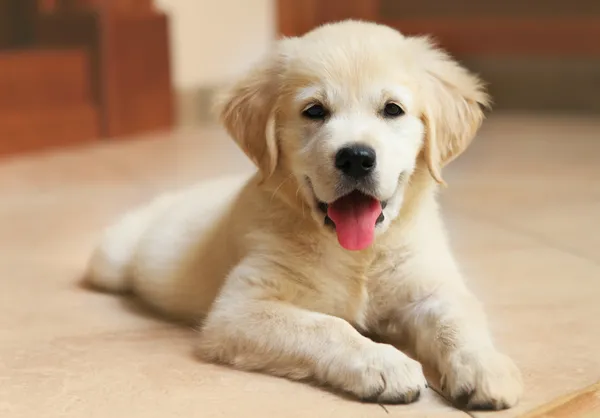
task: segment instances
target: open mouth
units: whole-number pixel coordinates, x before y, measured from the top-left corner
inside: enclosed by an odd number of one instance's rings
[[[322,202],[317,202],[319,210],[325,215],[324,222],[335,230],[340,245],[346,249],[355,251],[362,250],[371,245],[374,239],[375,227],[384,220],[383,210],[388,202],[382,202],[371,196],[356,190],[348,194],[341,197],[329,204]]]

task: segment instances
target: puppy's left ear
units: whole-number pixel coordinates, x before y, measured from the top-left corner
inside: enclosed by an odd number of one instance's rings
[[[421,84],[425,101],[422,115],[426,128],[426,134],[424,152],[425,159],[432,177],[440,184],[445,184],[441,175],[441,168],[460,155],[472,141],[484,118],[483,110],[489,106],[490,100],[480,79],[463,68],[446,53],[434,46],[428,38],[408,38],[409,42],[413,42],[420,62],[423,79]]]
[[[238,145],[259,169],[264,178],[269,177],[275,170],[278,159],[278,150],[276,126],[277,102],[280,89],[280,80],[293,38],[279,41],[273,52],[256,65],[236,82],[221,93],[215,104],[215,108],[223,125]]]

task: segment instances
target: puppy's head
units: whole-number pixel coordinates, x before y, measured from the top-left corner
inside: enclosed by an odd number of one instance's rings
[[[487,97],[479,81],[426,39],[405,37],[391,28],[370,23],[347,21],[323,26],[301,37],[280,40],[274,52],[225,92],[219,103],[221,120],[239,145],[258,167],[265,178],[274,176],[283,181],[293,178],[314,218],[321,226],[335,232],[341,245],[348,250],[360,250],[369,246],[377,234],[387,229],[391,221],[398,216],[411,175],[421,165],[427,167],[433,179],[442,184],[441,168],[465,150],[483,119],[481,106],[487,104]]]

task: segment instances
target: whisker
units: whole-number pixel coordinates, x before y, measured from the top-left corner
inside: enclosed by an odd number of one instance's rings
[[[299,199],[299,195],[301,187],[299,184],[296,190],[295,197],[297,201],[300,200],[299,202],[302,207],[302,214],[303,220],[305,217],[305,205],[303,201],[302,203],[302,199]]]
[[[274,198],[277,193],[285,183],[287,181],[291,179],[292,178],[292,174],[289,175],[289,176],[285,178],[273,192],[270,201],[271,204]]]
[[[300,187],[300,184],[297,188],[295,195],[295,198],[297,199],[299,198],[298,194],[299,195],[301,185]]]

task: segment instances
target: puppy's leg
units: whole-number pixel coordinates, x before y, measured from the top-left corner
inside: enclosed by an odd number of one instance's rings
[[[432,359],[437,365],[442,378],[442,389],[456,402],[472,409],[505,409],[513,406],[519,401],[522,391],[521,373],[510,359],[496,350],[491,340],[485,319],[485,315],[478,302],[466,289],[446,289],[442,288],[406,310],[404,321],[412,338],[417,354],[421,358]]]
[[[259,371],[293,379],[310,379],[351,394],[363,400],[385,403],[406,403],[415,401],[426,384],[420,364],[390,345],[376,343],[364,337],[343,319],[299,308],[286,301],[268,299],[258,286],[259,280],[246,276],[238,268],[229,279],[203,326],[199,352],[204,359],[228,364],[240,369]],[[245,283],[233,282],[242,279]]]
[[[387,303],[388,307],[396,305],[387,312],[394,324],[387,331],[395,337],[407,337],[412,343],[418,358],[435,365],[441,374],[443,391],[456,402],[471,409],[504,409],[515,405],[521,396],[522,386],[520,372],[510,359],[496,350],[491,339],[484,313],[476,299],[465,287],[449,255],[442,256],[438,253],[436,258],[431,254],[423,260],[436,260],[435,269],[431,269],[432,263],[420,263],[414,259],[409,277],[403,277],[401,282],[407,287],[394,286],[391,281],[384,287],[391,298]],[[445,259],[450,262],[438,262]]]

